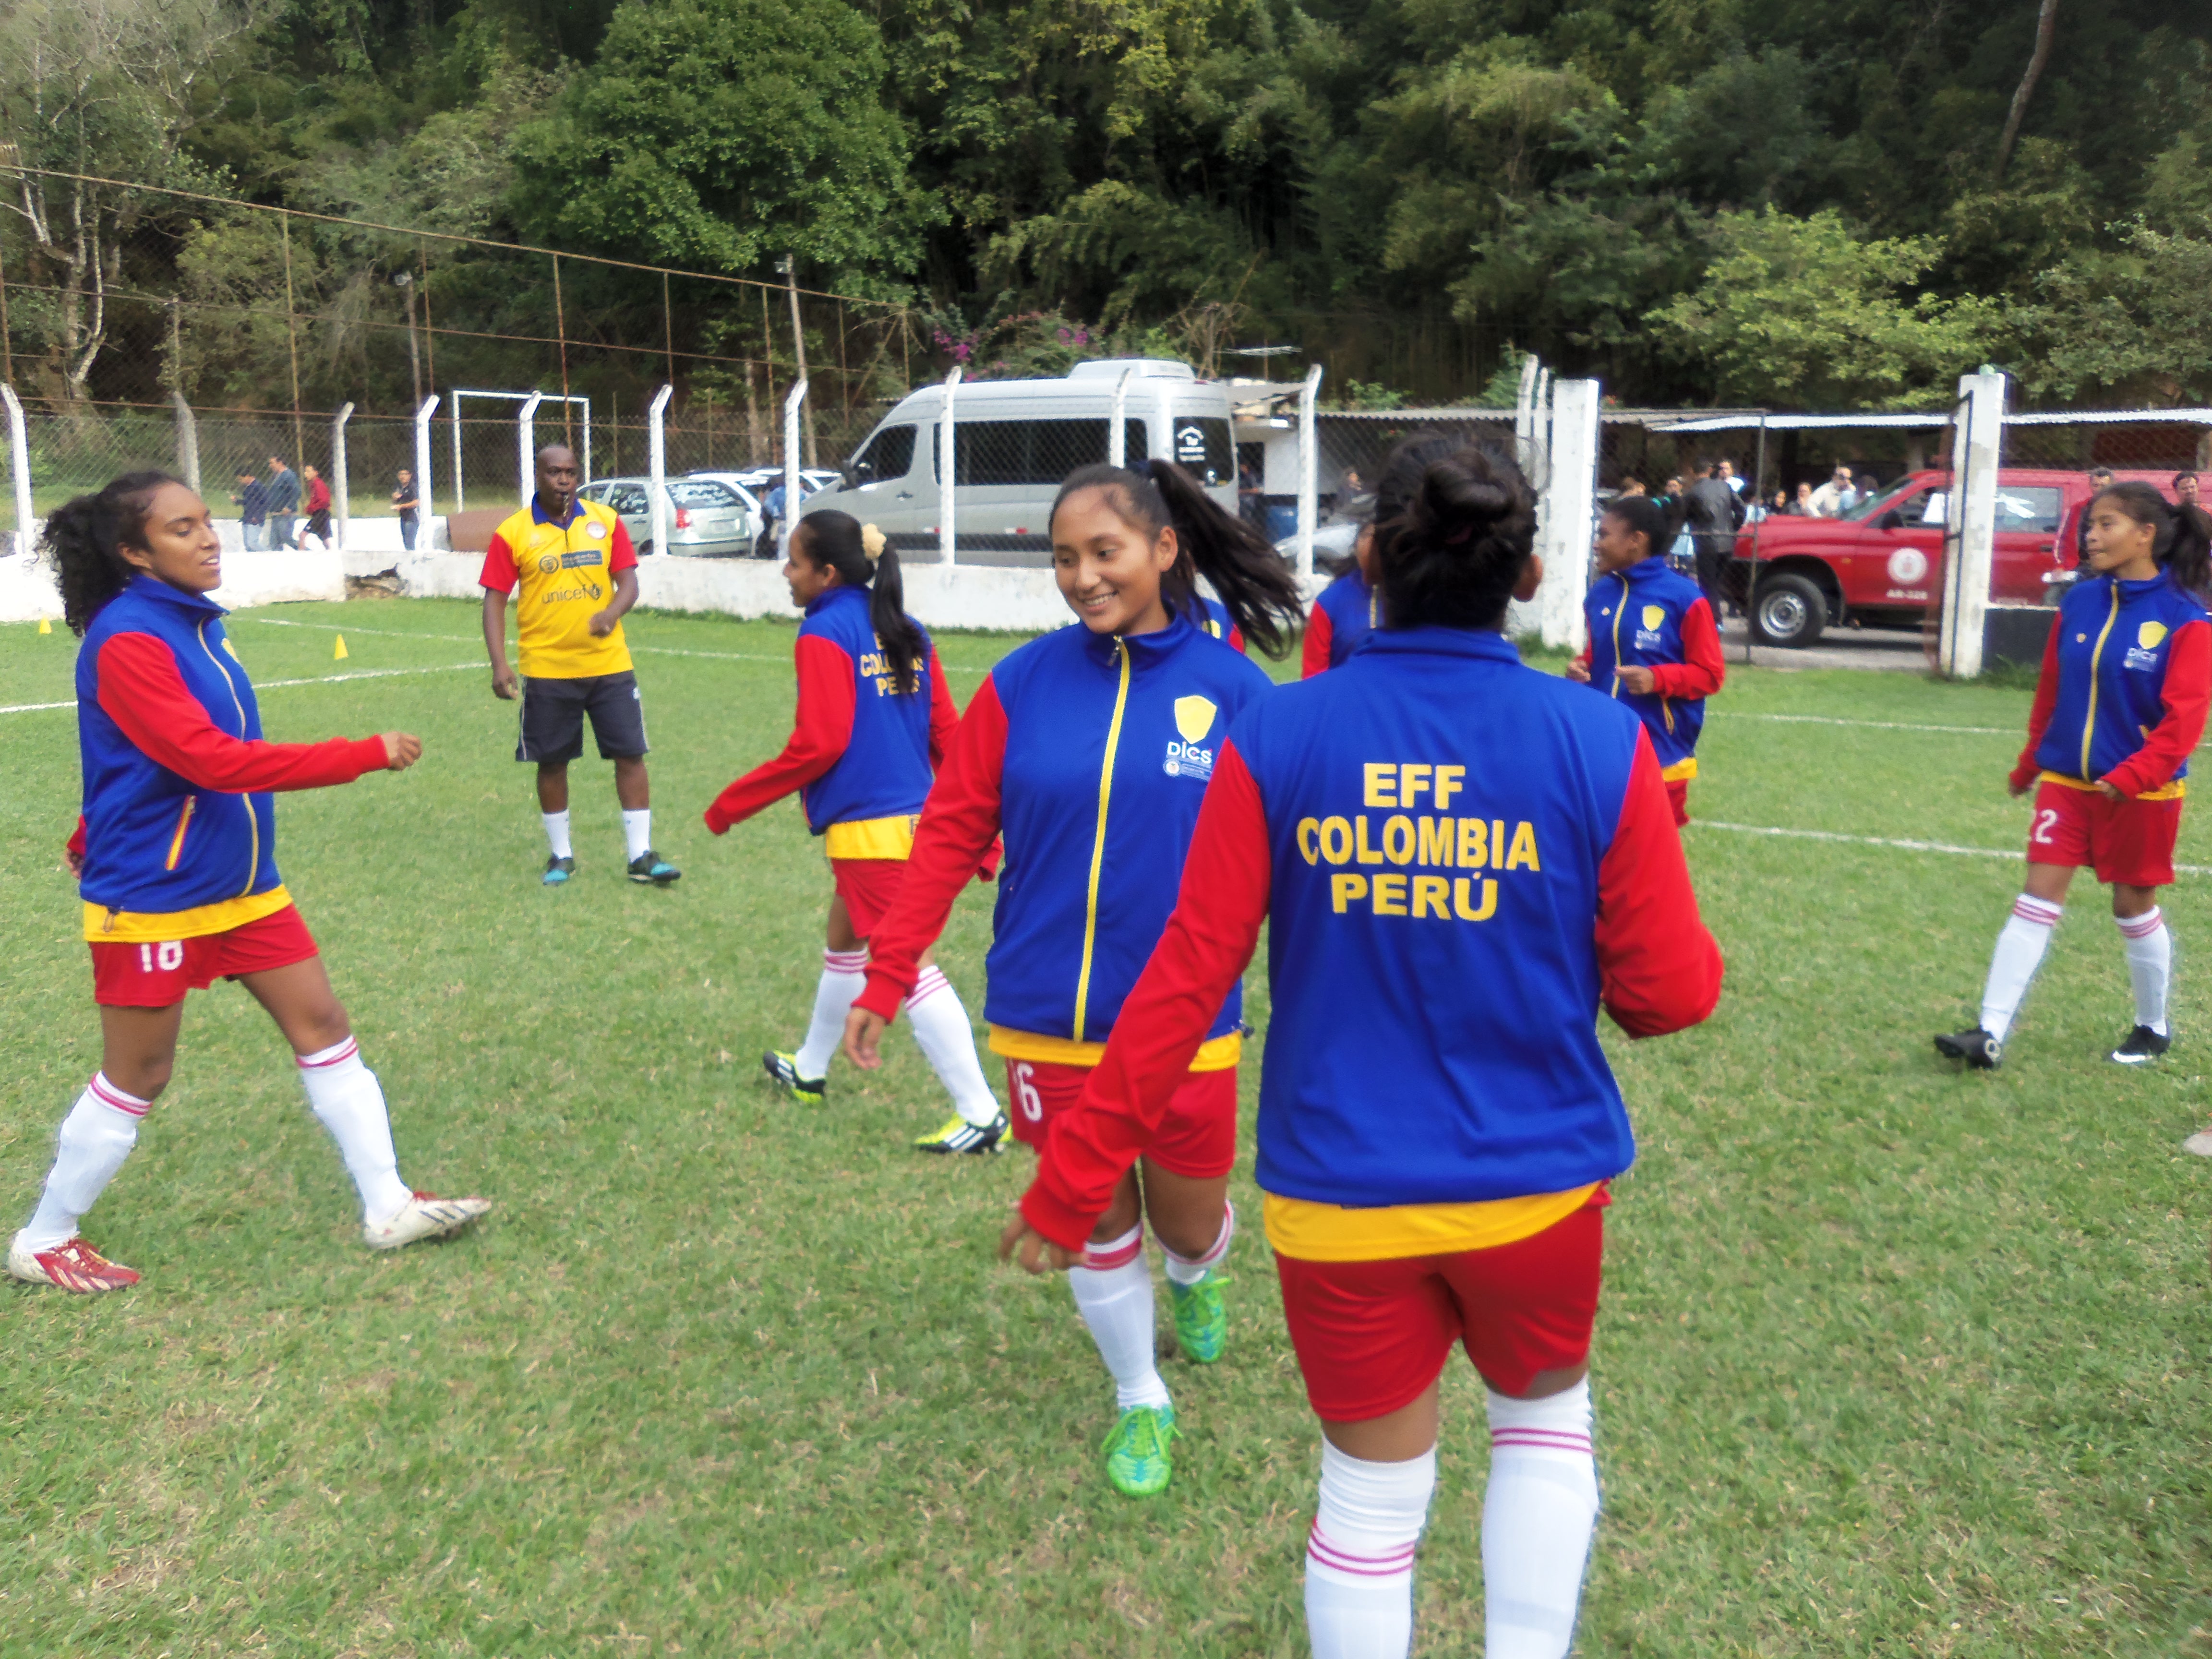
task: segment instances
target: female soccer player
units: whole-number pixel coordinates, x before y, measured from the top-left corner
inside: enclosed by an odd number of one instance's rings
[[[1687,783],[1697,775],[1696,746],[1702,726],[1705,698],[1722,689],[1726,673],[1711,607],[1695,583],[1673,570],[1657,550],[1664,544],[1667,522],[1663,511],[1644,497],[1622,497],[1607,504],[1595,537],[1598,578],[1584,599],[1589,644],[1567,667],[1568,678],[1593,685],[1630,707],[1644,726],[1657,755],[1677,825],[1686,824]]]
[[[2089,503],[2085,538],[2090,574],[2066,592],[2046,645],[2025,746],[2008,781],[2014,798],[2036,787],[2024,890],[1995,945],[1977,1028],[1935,1038],[1939,1052],[1981,1069],[1998,1066],[2009,1027],[2048,945],[2076,867],[2091,865],[2100,882],[2109,884],[2136,1000],[2135,1028],[2109,1057],[2118,1064],[2147,1064],[2172,1046],[2166,1011],[2172,946],[2155,894],[2170,883],[2188,758],[2203,733],[2212,698],[2212,626],[2203,603],[2212,586],[2212,520],[2197,507],[2169,505],[2152,485],[2131,481],[2106,486]]]
[[[374,769],[404,770],[422,751],[410,734],[285,745],[263,741],[254,690],[207,594],[221,583],[220,545],[209,508],[192,491],[165,473],[129,473],[57,510],[46,523],[45,543],[58,564],[67,623],[83,641],[76,669],[83,764],[83,817],[70,852],[80,884],[103,1034],[103,1062],[60,1128],[58,1152],[35,1213],[13,1239],[6,1264],[13,1277],[85,1294],[121,1289],[140,1274],[104,1258],[77,1234],[78,1223],[133,1148],[139,1124],[171,1077],[185,994],[223,977],[236,979],[268,1011],[295,1051],[310,1107],[334,1138],[362,1199],[365,1243],[378,1250],[454,1232],[491,1208],[488,1201],[411,1193],[398,1175],[384,1099],[376,1076],[366,1068],[312,938],[276,869],[273,792],[347,783]]]
[[[1074,1261],[1133,1160],[1147,1155],[1217,999],[1237,980],[1267,922],[1273,1009],[1261,1085],[1257,1171],[1293,1343],[1323,1436],[1318,1514],[1308,1540],[1305,1600],[1316,1659],[1400,1659],[1410,1648],[1413,1565],[1435,1480],[1439,1375],[1456,1340],[1487,1382],[1492,1454],[1482,1540],[1489,1659],[1553,1659],[1567,1652],[1598,1504],[1586,1361],[1598,1292],[1605,1183],[1631,1164],[1633,1136],[1594,1025],[1601,1001],[1631,1036],[1658,1036],[1701,1021],[1717,1001],[1723,963],[1698,914],[1651,741],[1630,710],[1524,666],[1500,630],[1509,599],[1536,592],[1533,493],[1510,459],[1465,447],[1423,466],[1407,489],[1397,456],[1378,489],[1376,535],[1383,627],[1345,668],[1276,693],[1233,723],[1193,839],[1176,908],[1077,1106],[1060,1119],[1001,1246],[1032,1271]]]
[[[935,648],[921,626],[903,611],[900,562],[878,530],[835,510],[805,516],[792,531],[783,574],[804,617],[793,652],[799,680],[795,727],[782,752],[728,786],[705,812],[707,826],[717,836],[796,790],[811,833],[823,836],[836,890],[830,904],[823,968],[807,1036],[796,1052],[769,1051],[762,1061],[769,1074],[805,1105],[823,1103],[828,1068],[867,965],[867,945],[902,877],[916,820],[957,717]],[[953,1097],[957,1115],[915,1145],[927,1152],[982,1154],[1002,1150],[1010,1127],[977,1062],[968,1014],[957,992],[925,956],[908,1010],[917,1044]]]
[[[1301,678],[1310,678],[1344,662],[1371,633],[1378,618],[1378,600],[1373,583],[1372,524],[1362,527],[1350,563],[1343,567],[1318,596],[1307,619],[1301,655]]]
[[[1170,911],[1184,851],[1229,721],[1271,688],[1259,667],[1193,626],[1187,607],[1197,576],[1207,577],[1242,630],[1279,655],[1300,612],[1295,581],[1259,532],[1221,509],[1180,467],[1156,459],[1139,471],[1086,466],[1062,484],[1050,520],[1056,581],[1083,626],[1048,634],[1002,659],[971,701],[922,816],[902,889],[874,937],[866,985],[847,1022],[846,1052],[872,1068],[883,1027],[917,985],[921,952],[938,937],[956,895],[1001,831],[1006,849],[987,966],[989,1047],[1006,1060],[1016,1138],[1042,1146],[1054,1117],[1074,1100]],[[1194,1045],[1142,1176],[1123,1178],[1094,1219],[1082,1264],[1070,1274],[1075,1300],[1115,1382],[1119,1419],[1104,1447],[1109,1480],[1131,1497],[1160,1492],[1170,1479],[1174,1408],[1155,1364],[1152,1290],[1142,1244],[1146,1215],[1165,1253],[1176,1325],[1185,1355],[1203,1364],[1219,1358],[1227,1326],[1216,1275],[1234,1234],[1225,1183],[1234,1157],[1241,998],[1224,983],[1200,1015],[1206,1041]]]

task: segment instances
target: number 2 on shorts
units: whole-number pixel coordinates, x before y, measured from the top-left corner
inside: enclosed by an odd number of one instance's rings
[[[2051,845],[2054,842],[2051,832],[2055,828],[2060,815],[2056,809],[2045,808],[2036,812],[2031,840],[2038,845]]]

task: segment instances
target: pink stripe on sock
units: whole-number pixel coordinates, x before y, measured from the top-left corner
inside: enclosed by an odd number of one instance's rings
[[[349,1037],[337,1052],[327,1057],[312,1060],[303,1057],[295,1057],[298,1065],[304,1069],[321,1069],[341,1064],[358,1055],[357,1041]]]
[[[2162,911],[2156,908],[2142,916],[2119,920],[2118,925],[2124,937],[2136,939],[2147,937],[2159,930],[2164,924]]]
[[[145,1116],[151,1104],[125,1094],[106,1080],[102,1073],[95,1073],[88,1084],[90,1091],[104,1105],[136,1118]]]
[[[1142,1249],[1142,1234],[1140,1231],[1134,1233],[1123,1243],[1112,1246],[1103,1252],[1095,1243],[1086,1247],[1081,1266],[1095,1271],[1109,1271],[1121,1267],[1135,1259]]]
[[[1215,1241],[1202,1255],[1194,1258],[1185,1257],[1163,1245],[1163,1251],[1170,1260],[1188,1267],[1212,1267],[1224,1258],[1233,1241],[1235,1233],[1235,1216],[1232,1204],[1225,1202],[1223,1224]]]
[[[1360,1576],[1382,1577],[1397,1576],[1412,1571],[1418,1542],[1409,1542],[1401,1547],[1377,1556],[1363,1556],[1346,1550],[1322,1531],[1317,1519],[1309,1534],[1308,1559],[1338,1571]]]
[[[925,970],[918,976],[915,988],[908,999],[908,1005],[910,1008],[941,990],[949,989],[949,981],[941,970],[933,967]]]
[[[1528,1428],[1509,1428],[1492,1431],[1492,1449],[1506,1446],[1519,1446],[1590,1453],[1593,1448],[1590,1437],[1565,1431]]]
[[[2039,925],[2055,926],[2063,914],[2062,907],[2050,906],[2024,896],[2015,901],[2012,912],[2015,916]]]
[[[869,958],[866,951],[853,952],[834,952],[824,951],[823,962],[826,968],[831,971],[842,973],[864,973]]]

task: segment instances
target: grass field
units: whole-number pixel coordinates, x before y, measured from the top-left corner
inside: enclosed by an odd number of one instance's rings
[[[194,998],[176,1079],[87,1231],[147,1281],[112,1298],[0,1293],[0,1655],[1303,1654],[1299,1571],[1318,1453],[1256,1225],[1237,1249],[1230,1357],[1211,1370],[1165,1362],[1187,1432],[1168,1496],[1120,1500],[1097,1470],[1111,1391],[1063,1288],[999,1267],[990,1249],[1030,1160],[923,1160],[907,1142],[945,1114],[932,1077],[900,1034],[880,1074],[836,1073],[823,1111],[786,1110],[757,1073],[758,1052],[800,1031],[817,969],[827,873],[791,805],[715,841],[697,819],[715,789],[780,744],[791,710],[788,627],[646,615],[630,623],[652,731],[658,843],[686,872],[667,892],[628,885],[606,769],[576,769],[577,882],[539,889],[544,849],[508,708],[488,695],[471,605],[289,605],[235,619],[237,647],[261,684],[350,672],[416,671],[264,693],[272,738],[411,728],[427,746],[414,772],[283,800],[279,856],[391,1100],[406,1176],[501,1204],[474,1237],[375,1259],[358,1247],[350,1189],[264,1017],[231,986]],[[2081,884],[2000,1075],[1958,1076],[1935,1059],[1928,1034],[1966,1024],[2019,872],[2014,861],[1698,827],[1686,842],[1729,983],[1708,1026],[1642,1046],[1607,1035],[1643,1145],[1616,1202],[1595,1366],[1605,1511],[1579,1643],[1583,1654],[2212,1655],[2204,1166],[2176,1146],[2203,1119],[2212,878],[2185,875],[2167,903],[2180,944],[2175,1062],[2125,1074],[2100,1058],[2130,1023],[2118,942],[2100,892]],[[2002,850],[2020,844],[2026,813],[2002,791],[2028,694],[1893,676],[1740,672],[1713,710],[1692,810],[1713,822]],[[63,1112],[98,1059],[88,973],[58,854],[78,799],[73,719],[65,709],[1,714],[0,1219],[28,1212]],[[1419,1653],[1480,1650],[1480,1396],[1463,1364],[1449,1372],[1442,1482],[1419,1570]],[[17,626],[0,635],[9,705],[67,699],[75,641]],[[976,1012],[988,890],[970,890],[943,957]],[[941,648],[963,699],[1006,642],[953,636]],[[2182,859],[2212,866],[2203,810],[2184,822]],[[1235,1197],[1254,1223],[1248,1127]]]

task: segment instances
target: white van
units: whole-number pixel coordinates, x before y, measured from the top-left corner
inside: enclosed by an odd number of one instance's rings
[[[1062,479],[1080,466],[1109,459],[1109,429],[1115,387],[1125,372],[1132,371],[1124,407],[1127,461],[1133,465],[1153,455],[1167,455],[1185,467],[1232,514],[1237,508],[1231,397],[1224,385],[1200,380],[1183,362],[1138,359],[1079,363],[1066,379],[977,382],[953,389],[955,526],[960,563],[1042,567],[1049,564],[1048,511]],[[809,496],[801,514],[833,507],[878,526],[909,560],[933,561],[939,545],[939,441],[946,389],[933,384],[908,395],[877,426],[846,465],[844,484]]]

